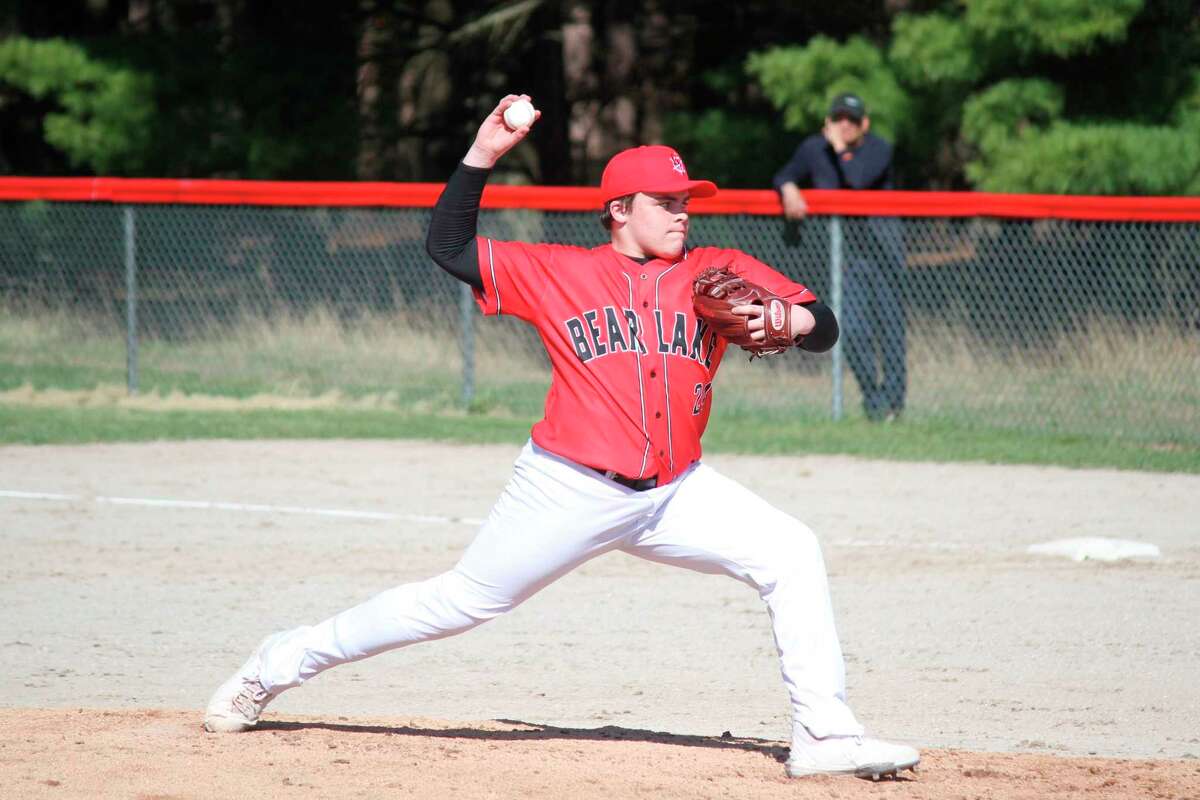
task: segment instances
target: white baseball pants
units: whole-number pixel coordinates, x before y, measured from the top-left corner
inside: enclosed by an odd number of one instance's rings
[[[547,585],[593,557],[612,550],[701,572],[729,575],[757,589],[770,614],[784,679],[797,721],[814,736],[859,735],[864,731],[845,702],[844,662],[834,623],[824,563],[816,537],[808,527],[700,462],[670,484],[639,493],[528,442],[515,463],[514,474],[477,536],[453,569],[431,579],[396,587],[314,626],[294,629],[263,654],[262,682],[272,692],[296,686],[328,668],[415,643],[459,634],[514,608]]]

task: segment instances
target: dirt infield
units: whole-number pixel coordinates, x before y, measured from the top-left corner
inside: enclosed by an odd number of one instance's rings
[[[508,615],[461,637],[411,648],[331,671],[272,704],[262,730],[238,737],[203,734],[199,713],[210,692],[270,630],[316,621],[398,583],[430,576],[452,565],[506,481],[517,447],[327,442],[216,442],[0,449],[0,797],[640,797],[1200,797],[1200,696],[1194,679],[1200,658],[1200,476],[974,465],[898,464],[843,458],[711,457],[709,462],[810,524],[823,541],[846,654],[851,705],[873,733],[922,747],[923,765],[910,780],[875,784],[848,778],[788,781],[782,768],[789,722],[767,618],[757,596],[741,584],[612,554],[590,562]],[[1108,563],[1029,555],[1028,545],[1069,537],[1109,537],[1156,544],[1162,558]]]
[[[1007,800],[1082,797],[1104,800],[1137,797],[1184,800],[1200,796],[1200,761],[1104,759],[939,750],[926,752],[918,771],[877,783],[847,777],[789,780],[783,773],[784,743],[759,739],[686,736],[609,726],[589,729],[561,728],[507,721],[452,724],[430,719],[322,719],[288,716],[247,735],[204,735],[191,712],[46,710],[0,713],[3,726],[15,734],[0,748],[0,774],[7,796],[27,798],[134,798],[138,800],[215,797],[342,798],[408,797],[431,798],[805,798],[910,798],[914,800],[953,798],[1003,798]]]

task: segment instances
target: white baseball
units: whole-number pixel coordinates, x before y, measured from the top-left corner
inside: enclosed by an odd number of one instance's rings
[[[511,130],[516,130],[530,124],[534,120],[535,112],[534,107],[529,101],[518,99],[511,104],[503,113],[504,122]]]

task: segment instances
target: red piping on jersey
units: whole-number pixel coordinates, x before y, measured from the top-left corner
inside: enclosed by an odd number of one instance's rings
[[[441,183],[301,182],[188,179],[64,178],[0,177],[0,201],[108,202],[122,204],[158,204],[353,207],[432,207],[443,187]],[[804,195],[811,214],[859,216],[1056,218],[1078,220],[1188,222],[1200,221],[1200,197],[1115,197],[947,192],[806,190]],[[482,201],[483,209],[521,208],[563,212],[599,211],[602,203],[598,187],[509,186],[496,184],[487,186]],[[695,200],[689,209],[696,214],[742,214],[775,216],[782,212],[777,194],[769,190],[724,190],[713,198]]]

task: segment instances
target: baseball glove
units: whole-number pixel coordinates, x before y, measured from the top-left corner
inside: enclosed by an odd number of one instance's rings
[[[751,359],[783,352],[795,343],[790,334],[790,302],[734,273],[730,267],[712,267],[698,274],[693,283],[693,305],[696,314],[725,339],[751,353]],[[737,305],[764,305],[764,326],[765,338],[761,341],[752,340],[748,324],[750,318],[732,313],[731,309]]]

